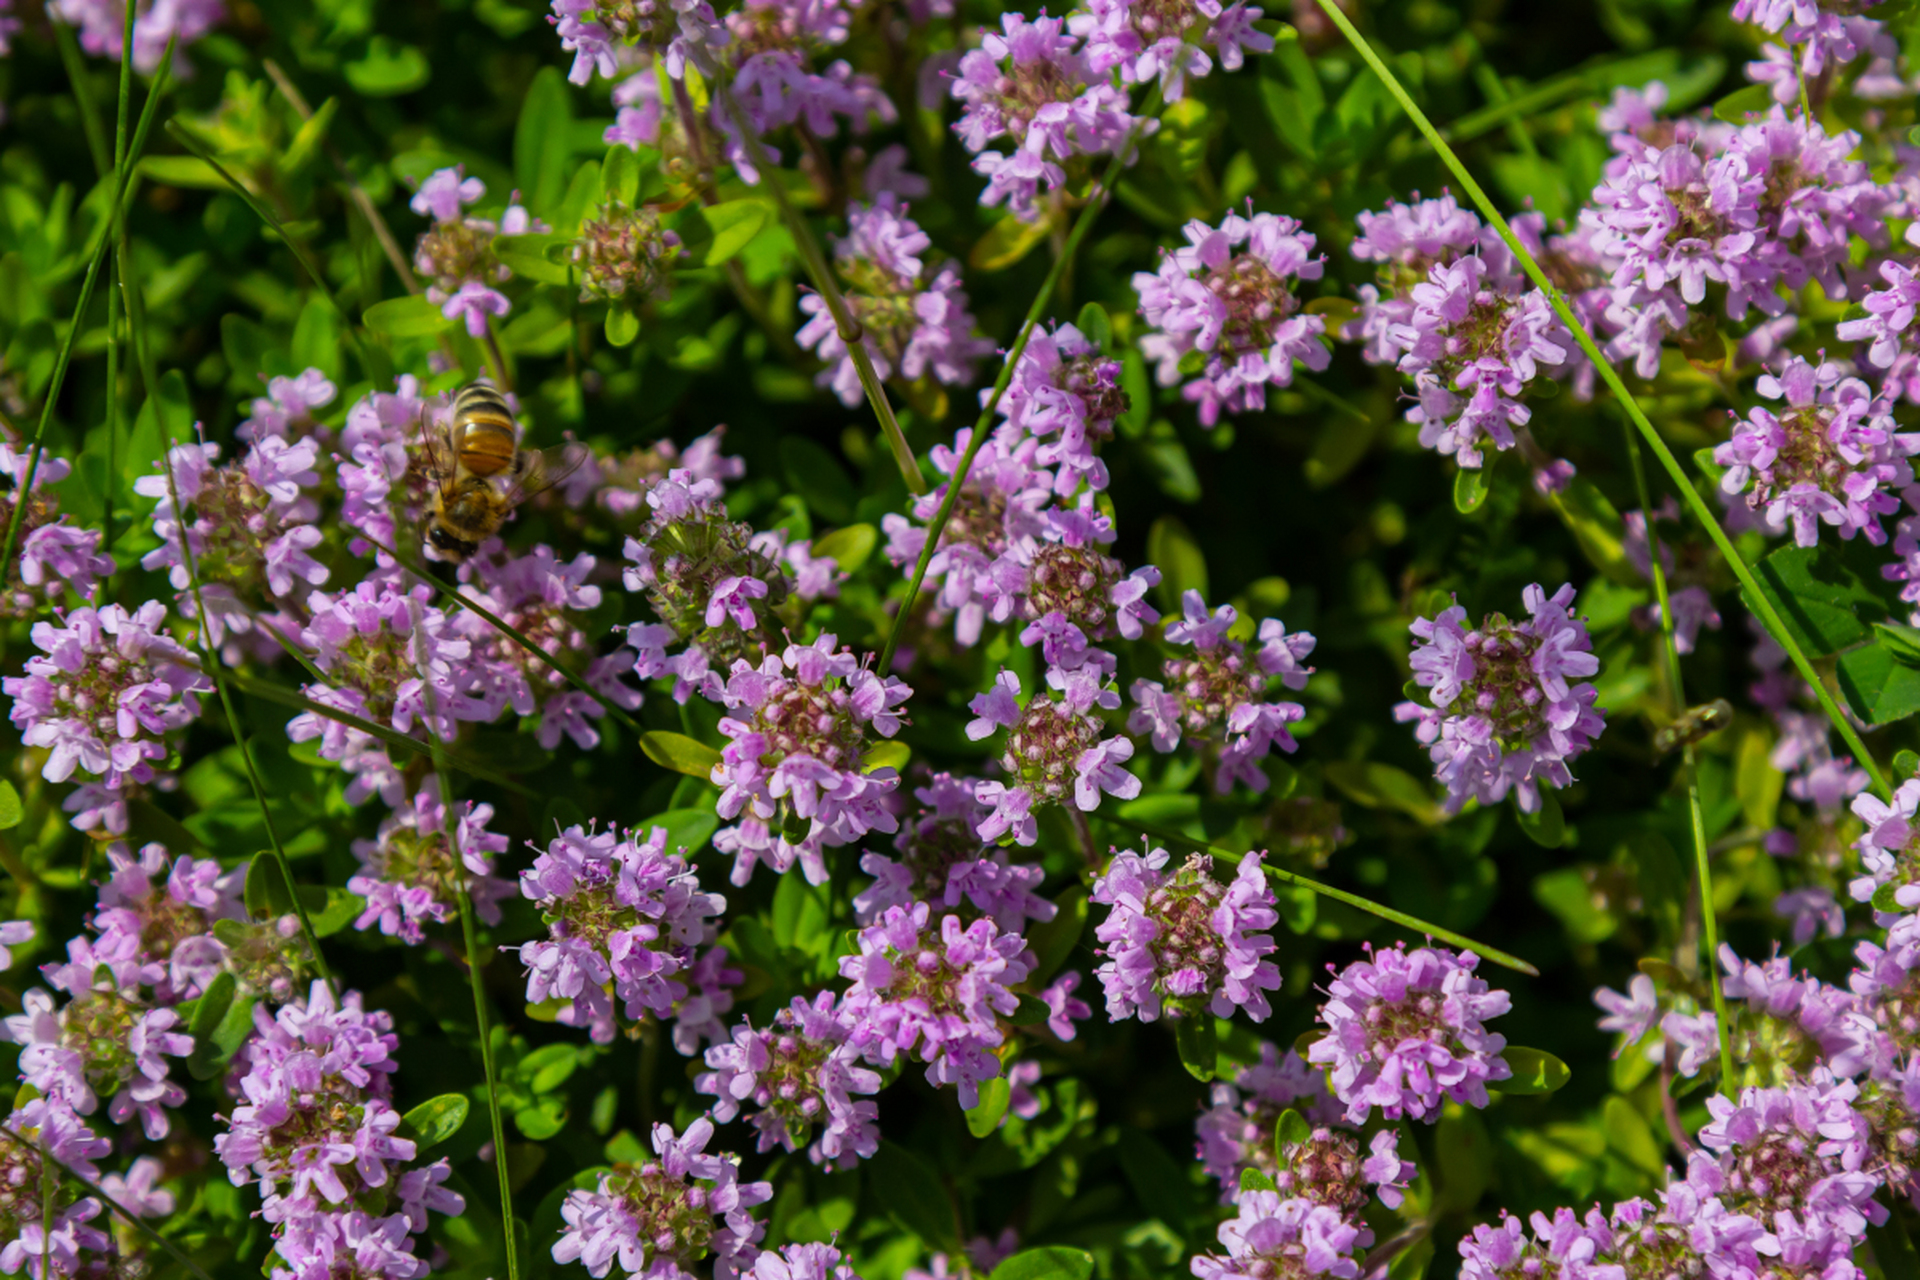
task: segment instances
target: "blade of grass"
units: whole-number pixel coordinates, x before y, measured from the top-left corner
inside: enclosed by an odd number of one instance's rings
[[[508,1153],[491,1036],[478,939],[469,891],[463,877],[457,881],[457,899],[486,1087],[500,1197],[503,1235],[509,1280],[520,1280]],[[420,677],[428,716],[428,736],[441,797],[444,838],[457,875],[466,871],[458,841],[458,820],[443,747],[430,728],[435,714],[435,691],[430,675],[422,606],[416,601],[410,603],[417,670]]]
[[[1278,882],[1299,887],[1456,947],[1528,976],[1539,977],[1539,969],[1521,958],[1377,902],[1270,865],[1263,865],[1263,872]],[[1107,823],[1159,839],[1190,845],[1237,867],[1246,855],[1176,832],[1117,818],[1102,818]]]
[[[61,59],[73,89],[87,143],[98,175],[103,178],[114,171],[114,159],[109,153],[104,129],[83,58],[72,29],[61,21],[53,20],[51,24]]]
[[[34,1150],[39,1154],[44,1168],[56,1169],[96,1197],[109,1211],[118,1215],[158,1244],[177,1261],[201,1280],[213,1280],[208,1272],[159,1231],[119,1204],[101,1186],[55,1158],[47,1148],[36,1140],[29,1139],[4,1122],[0,1122],[0,1134]],[[43,1265],[42,1276],[50,1274]]]
[[[1054,292],[1078,248],[1111,195],[1118,178],[1141,135],[1142,125],[1159,109],[1160,93],[1157,83],[1144,102],[1138,121],[1120,150],[1114,156],[1096,188],[1090,194],[1033,301],[1011,348],[1007,351],[993,387],[973,427],[968,446],[947,483],[947,492],[928,528],[926,541],[880,656],[876,670],[886,673],[945,527],[958,502],[974,460],[988,438],[988,429],[1034,330],[1050,305]]]
[[[1705,830],[1694,744],[1685,745],[1683,761],[1707,955],[1705,966],[1716,1017],[1722,1074],[1720,1092],[1731,1095],[1735,1085],[1730,1044],[1731,1030],[1719,972],[1717,916],[1713,890],[1710,853]],[[1637,440],[1629,422],[1623,419],[1622,430],[1645,524],[1652,577],[1661,618],[1661,631],[1672,696],[1672,712],[1676,719],[1686,713],[1687,705],[1675,631],[1675,622],[1647,479]]]
[[[772,195],[798,247],[804,267],[833,318],[838,335],[844,343],[909,491],[918,496],[928,491],[915,456],[898,423],[882,383],[864,346],[864,327],[852,313],[810,228],[779,182],[770,156],[739,104],[730,85],[723,80],[719,84],[720,94],[754,165],[760,170],[764,186]]]
[[[411,561],[363,530],[357,530],[356,535],[386,554],[421,581],[436,588],[439,592],[481,617],[500,632],[513,640],[527,652],[550,667],[570,683],[600,704],[608,713],[638,735],[646,732],[632,717],[575,673],[571,671],[509,624],[463,593],[457,584],[450,583],[427,571],[422,563]]]
[[[1577,315],[1460,159],[1386,64],[1334,0],[1316,0],[1322,10],[1349,41],[1428,141],[1555,311],[1588,356],[1727,563],[1771,637],[1786,651],[1800,674],[1812,688],[1824,712],[1870,776],[1876,794],[1886,800],[1891,794],[1886,778],[1773,605],[1685,471]]]
[[[31,492],[42,455],[41,443],[54,411],[90,304],[95,283],[124,215],[124,201],[133,170],[133,160],[142,149],[157,106],[165,90],[175,42],[171,37],[151,82],[149,97],[142,111],[132,144],[116,168],[113,199],[97,245],[93,249],[68,331],[60,346],[33,436],[28,445],[28,461],[25,475],[17,479],[15,493],[20,496]],[[28,503],[16,499],[0,554],[0,566],[13,566],[22,519]]]

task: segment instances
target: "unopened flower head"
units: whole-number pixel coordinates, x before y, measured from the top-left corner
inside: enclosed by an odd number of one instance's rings
[[[532,1003],[567,1001],[556,1016],[563,1024],[588,1027],[595,1042],[611,1042],[615,1024],[615,997],[629,1020],[649,1016],[664,1021],[690,993],[684,975],[716,931],[711,919],[725,910],[725,897],[700,891],[697,877],[682,854],[666,852],[668,833],[662,826],[641,832],[594,831],[576,826],[563,831],[520,877],[521,894],[539,905],[550,937],[523,945],[520,955],[528,970],[527,1000]]]
[[[1293,288],[1298,281],[1320,279],[1325,256],[1313,256],[1315,239],[1296,219],[1260,212],[1248,217],[1229,213],[1217,228],[1195,219],[1184,228],[1187,246],[1163,254],[1158,272],[1135,274],[1141,315],[1154,331],[1140,340],[1141,353],[1157,363],[1157,379],[1162,387],[1179,383],[1188,353],[1200,352],[1202,374],[1184,386],[1182,396],[1197,404],[1202,426],[1214,427],[1222,412],[1236,414],[1265,408],[1266,386],[1290,387],[1296,359],[1310,370],[1326,369],[1330,355],[1321,340],[1326,324],[1320,316],[1304,313]]]
[[[1266,992],[1280,989],[1282,975],[1268,956],[1276,949],[1269,932],[1278,921],[1272,892],[1265,882],[1262,853],[1245,854],[1230,885],[1213,878],[1211,857],[1191,854],[1176,872],[1167,872],[1168,851],[1150,848],[1143,854],[1119,850],[1093,887],[1089,901],[1112,908],[1095,932],[1105,961],[1096,972],[1105,990],[1109,1020],[1231,1016],[1238,1007],[1260,1022],[1272,1012]]]
[[[717,1096],[713,1116],[723,1122],[733,1119],[747,1102],[758,1108],[748,1119],[758,1134],[758,1151],[767,1152],[778,1146],[792,1153],[807,1145],[810,1160],[847,1170],[878,1150],[877,1104],[854,1097],[874,1093],[882,1086],[879,1074],[862,1065],[850,1022],[836,1007],[833,992],[822,992],[811,1000],[798,996],[761,1031],[744,1022],[733,1030],[731,1041],[706,1050],[707,1073],[696,1078],[695,1090]]]
[[[1567,584],[1550,597],[1535,583],[1522,594],[1531,617],[1517,623],[1491,613],[1477,630],[1466,629],[1466,609],[1456,604],[1433,619],[1417,618],[1411,628],[1419,642],[1411,659],[1415,683],[1429,691],[1430,706],[1408,701],[1395,708],[1396,720],[1416,722],[1416,738],[1429,748],[1438,779],[1448,787],[1448,808],[1455,812],[1470,798],[1496,804],[1513,791],[1523,812],[1540,808],[1539,786],[1564,787],[1573,779],[1566,763],[1586,750],[1605,727],[1592,684],[1579,682],[1600,670],[1584,624],[1572,615],[1573,588]]]
[[[1351,963],[1333,979],[1319,1017],[1328,1030],[1308,1051],[1308,1062],[1331,1069],[1332,1092],[1346,1105],[1349,1122],[1363,1124],[1376,1105],[1388,1119],[1434,1119],[1445,1099],[1480,1107],[1487,1106],[1486,1084],[1508,1078],[1512,1070],[1500,1055],[1506,1039],[1484,1028],[1484,1021],[1509,1011],[1510,997],[1474,975],[1479,957],[1429,946],[1407,951],[1404,946],[1369,951],[1368,958]]]
[[[1920,449],[1920,434],[1900,432],[1887,402],[1876,398],[1862,380],[1846,376],[1839,365],[1823,361],[1816,366],[1797,356],[1789,358],[1779,375],[1764,374],[1756,388],[1768,400],[1783,401],[1778,410],[1757,406],[1735,422],[1732,440],[1715,448],[1714,463],[1727,469],[1720,486],[1727,495],[1746,494],[1746,502],[1775,534],[1791,530],[1798,546],[1816,546],[1821,524],[1834,526],[1842,540],[1861,534],[1877,546],[1888,539],[1880,519],[1901,509],[1898,493],[1914,482],[1909,458]]]
[[[1228,635],[1239,616],[1230,604],[1209,612],[1199,591],[1190,589],[1182,594],[1183,617],[1165,629],[1168,641],[1191,648],[1191,655],[1167,659],[1162,667],[1163,682],[1137,679],[1132,689],[1128,731],[1149,734],[1155,750],[1169,753],[1184,741],[1207,746],[1215,790],[1225,795],[1237,781],[1264,792],[1270,781],[1258,765],[1276,746],[1289,754],[1298,749],[1288,726],[1305,717],[1305,707],[1287,700],[1267,701],[1269,684],[1292,690],[1303,689],[1314,668],[1303,664],[1318,643],[1312,633],[1288,633],[1280,619],[1262,619],[1257,632],[1258,647],[1250,657],[1243,642]]]
[[[597,215],[584,221],[571,249],[571,260],[580,274],[581,302],[625,300],[634,306],[666,295],[670,286],[670,269],[682,252],[678,235],[661,227],[658,215],[647,207],[634,208],[615,198],[603,203]]]
[[[758,668],[737,660],[722,694],[729,713],[719,728],[730,739],[712,776],[723,790],[716,812],[738,824],[715,837],[715,847],[735,855],[733,883],[745,885],[760,860],[782,874],[798,862],[811,884],[827,881],[823,849],[852,843],[870,830],[893,831],[898,823],[885,800],[898,784],[898,772],[888,766],[869,770],[863,759],[870,737],[891,738],[903,723],[896,709],[912,692],[898,677],[879,678],[829,633],[806,645],[789,644],[780,655],[770,654]]]

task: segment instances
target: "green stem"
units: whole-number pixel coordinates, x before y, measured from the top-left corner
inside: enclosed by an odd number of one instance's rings
[[[922,495],[928,490],[916,458],[894,414],[883,385],[864,346],[864,328],[851,311],[808,223],[788,198],[766,149],[738,104],[730,85],[720,80],[717,88],[754,164],[761,172],[762,182],[773,197],[794,238],[806,270],[834,320],[838,335],[845,345],[910,493]],[[694,126],[690,120],[687,125],[690,134]]]
[[[1735,1087],[1730,1042],[1731,1028],[1718,970],[1718,930],[1710,859],[1698,782],[1697,761],[1693,743],[1687,743],[1683,760],[1703,926],[1707,947],[1706,970],[1717,1021],[1722,1092],[1730,1094]],[[1660,613],[1663,648],[1668,670],[1672,713],[1676,719],[1686,713],[1687,705],[1675,632],[1675,622],[1649,488],[1637,440],[1629,425],[1623,421],[1622,428],[1646,530],[1650,569]]]
[[[1539,977],[1539,971],[1535,966],[1516,956],[1476,941],[1461,934],[1360,896],[1264,863],[1262,870],[1277,882],[1307,889],[1317,895],[1337,901],[1420,934],[1436,939],[1528,976]],[[1193,846],[1235,867],[1247,856],[1174,831],[1165,830],[1129,820],[1107,819],[1110,823],[1143,833],[1160,840],[1175,841]]]
[[[27,504],[23,496],[31,492],[42,455],[41,442],[55,410],[69,365],[82,328],[99,272],[124,216],[124,201],[133,170],[132,160],[142,149],[159,100],[163,96],[175,43],[171,37],[154,76],[131,147],[116,168],[114,197],[97,245],[93,248],[69,328],[59,350],[33,437],[28,444],[28,461],[25,475],[17,477],[15,491],[17,496],[0,553],[0,565],[13,565],[22,520]]]
[[[113,171],[114,162],[108,151],[104,129],[99,119],[98,110],[81,52],[71,28],[61,21],[51,21],[60,57],[73,88],[87,143],[98,175],[103,178]]]
[[[1856,730],[1825,687],[1804,651],[1788,630],[1779,613],[1660,434],[1647,417],[1593,337],[1494,204],[1370,44],[1334,0],[1316,0],[1323,12],[1338,27],[1425,137],[1561,319],[1627,413],[1734,574],[1769,635],[1786,651],[1800,674],[1812,688],[1826,715],[1870,776],[1876,794],[1885,799],[1892,795],[1886,779]]]
[[[1160,93],[1157,83],[1143,103],[1139,118],[1121,149],[1115,154],[1097,188],[1091,192],[1032,303],[1012,347],[1006,353],[994,385],[974,425],[966,449],[947,482],[947,491],[927,531],[926,541],[876,666],[882,674],[890,669],[890,663],[945,528],[962,493],[973,462],[989,436],[989,428],[1014,371],[1078,247],[1105,206],[1146,122],[1158,108]]]

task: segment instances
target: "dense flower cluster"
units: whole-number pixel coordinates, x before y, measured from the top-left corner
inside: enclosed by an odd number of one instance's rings
[[[718,1044],[706,1051],[707,1072],[696,1079],[696,1090],[714,1095],[713,1117],[722,1122],[732,1120],[747,1101],[759,1108],[749,1120],[757,1132],[759,1151],[766,1152],[778,1146],[792,1152],[807,1143],[817,1125],[821,1133],[807,1149],[810,1160],[849,1169],[878,1149],[877,1105],[854,1097],[878,1092],[881,1076],[861,1064],[860,1048],[852,1042],[856,1025],[836,1008],[833,992],[823,991],[811,1001],[797,996],[790,1007],[779,1011],[766,1029],[756,1031],[748,1021],[733,1030],[731,1043]]]
[[[490,804],[468,802],[450,816],[436,786],[428,785],[381,822],[376,840],[355,840],[353,850],[362,870],[347,881],[347,889],[365,899],[365,908],[354,924],[361,931],[373,927],[412,946],[423,942],[426,922],[442,923],[457,917],[459,894],[469,894],[478,918],[491,925],[500,922],[500,901],[514,893],[513,882],[493,875],[493,857],[507,851],[509,840],[486,829],[494,811]]]
[[[1316,1129],[1342,1124],[1344,1109],[1327,1091],[1325,1072],[1312,1070],[1291,1048],[1283,1054],[1272,1044],[1262,1042],[1260,1062],[1241,1067],[1230,1084],[1222,1080],[1211,1087],[1210,1106],[1195,1122],[1197,1155],[1207,1172],[1220,1183],[1222,1203],[1233,1203],[1239,1195],[1243,1171],[1251,1169],[1272,1179],[1279,1172],[1275,1146],[1276,1123],[1284,1111],[1295,1110]]]
[[[994,438],[1010,453],[1028,436],[1042,440],[1032,459],[1039,468],[1052,468],[1057,493],[1068,496],[1083,484],[1092,491],[1107,489],[1110,472],[1097,454],[1100,444],[1112,436],[1118,419],[1129,411],[1131,400],[1119,384],[1123,365],[1073,325],[1062,323],[1051,328],[1036,327],[1015,365],[996,411],[1004,418]]]
[[[12,487],[0,496],[0,527],[10,526],[19,507],[18,561],[7,569],[4,594],[0,594],[0,612],[8,616],[36,616],[48,607],[63,604],[68,589],[92,604],[100,579],[115,572],[114,559],[100,553],[101,532],[76,526],[62,513],[50,487],[69,477],[72,466],[66,461],[29,450],[17,450],[9,443],[0,439],[0,474],[8,478]],[[23,499],[21,490],[31,472],[31,485]]]
[[[1060,699],[1038,690],[1022,706],[1017,675],[1002,669],[990,691],[975,696],[968,705],[976,717],[965,728],[969,739],[981,740],[1004,728],[1008,736],[999,762],[1008,781],[986,780],[975,785],[975,798],[993,810],[978,828],[983,839],[996,840],[1009,833],[1023,846],[1038,841],[1036,813],[1042,806],[1072,804],[1082,812],[1097,809],[1103,792],[1125,800],[1140,794],[1140,780],[1123,767],[1133,754],[1133,742],[1122,736],[1103,737],[1104,723],[1096,711],[1118,709],[1120,698],[1097,666],[1090,663],[1069,671],[1054,666],[1047,670],[1047,685],[1061,695]]]
[[[449,320],[461,320],[472,338],[487,336],[493,318],[507,315],[512,302],[496,286],[512,278],[512,272],[493,251],[492,238],[543,230],[517,201],[517,192],[497,220],[470,215],[463,210],[485,197],[486,185],[478,178],[465,176],[464,165],[432,172],[421,184],[410,205],[415,213],[433,218],[433,226],[419,236],[412,259],[415,272],[428,284],[426,295]]]
[[[898,859],[869,851],[861,856],[861,869],[876,879],[852,899],[856,921],[864,926],[874,923],[891,906],[910,908],[917,902],[927,903],[935,915],[959,913],[966,920],[980,915],[993,920],[1002,933],[1020,933],[1028,920],[1044,922],[1054,919],[1057,905],[1037,895],[1046,873],[1038,864],[1011,862],[1005,850],[994,848],[979,832],[991,811],[975,797],[973,783],[941,772],[912,794],[922,807],[902,823],[893,843]]]
[[[1429,748],[1438,779],[1448,788],[1448,809],[1456,811],[1469,799],[1496,804],[1513,791],[1523,812],[1539,810],[1541,783],[1560,789],[1573,780],[1566,763],[1586,750],[1606,725],[1592,684],[1578,682],[1600,670],[1584,624],[1572,615],[1573,587],[1565,585],[1551,597],[1536,583],[1523,593],[1531,619],[1513,623],[1500,614],[1489,615],[1478,629],[1467,630],[1465,608],[1455,604],[1433,619],[1417,618],[1410,627],[1419,642],[1411,659],[1415,683],[1428,691],[1430,706],[1407,701],[1395,707],[1396,720],[1416,723],[1416,737]]]

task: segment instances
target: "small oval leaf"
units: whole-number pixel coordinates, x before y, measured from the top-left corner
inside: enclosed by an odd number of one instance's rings
[[[704,265],[711,266],[723,263],[741,252],[769,222],[769,210],[767,205],[756,199],[738,199],[703,208],[699,212],[713,234],[705,252]]]
[[[624,347],[630,345],[638,338],[640,331],[639,317],[627,306],[616,304],[609,308],[604,325],[606,338],[613,347]]]
[[[1083,1250],[1062,1246],[1046,1246],[1017,1253],[1003,1261],[991,1272],[990,1280],[1089,1280],[1095,1266],[1092,1255]]]
[[[441,308],[421,294],[407,297],[383,300],[368,307],[363,315],[363,323],[370,332],[383,336],[401,338],[430,336],[452,328],[454,321],[443,314]]]
[[[850,574],[856,572],[868,561],[877,545],[879,535],[872,524],[862,523],[837,529],[815,540],[811,550],[813,557],[831,557],[842,571]]]
[[[641,735],[640,746],[650,760],[664,768],[704,780],[710,780],[713,769],[721,763],[720,752],[686,735],[667,731],[653,731]]]
[[[1183,1065],[1194,1078],[1204,1083],[1213,1080],[1216,1074],[1218,1048],[1215,1021],[1209,1013],[1201,1013],[1173,1019],[1177,1049]]]
[[[0,830],[10,829],[19,825],[24,820],[24,807],[18,792],[10,782],[0,779]]]
[[[409,1110],[403,1117],[402,1134],[411,1138],[422,1152],[455,1136],[466,1121],[471,1107],[470,1101],[464,1094],[450,1093],[436,1097]]]
[[[911,757],[911,750],[905,743],[893,740],[883,740],[870,747],[862,757],[862,773],[872,773],[881,768],[891,768],[902,772]]]
[[[996,1130],[1007,1112],[1011,1098],[1010,1083],[1003,1075],[979,1085],[977,1104],[965,1112],[967,1127],[974,1137],[984,1139]]]
[[[1511,1095],[1534,1095],[1556,1092],[1568,1082],[1571,1072],[1565,1063],[1553,1055],[1537,1049],[1510,1045],[1501,1053],[1512,1073],[1509,1079],[1488,1083],[1488,1088]]]
[[[1280,1155],[1287,1147],[1300,1145],[1312,1136],[1312,1125],[1297,1111],[1290,1108],[1281,1113],[1276,1122],[1275,1129],[1276,1156]]]
[[[1456,472],[1453,491],[1453,499],[1456,510],[1463,514],[1470,514],[1483,506],[1490,492],[1485,468],[1470,468],[1462,467]]]
[[[1518,825],[1533,842],[1547,848],[1558,848],[1564,843],[1566,834],[1564,816],[1555,792],[1543,786],[1539,791],[1540,805],[1536,811],[1529,813],[1519,807],[1517,791],[1515,795],[1514,811]]]

